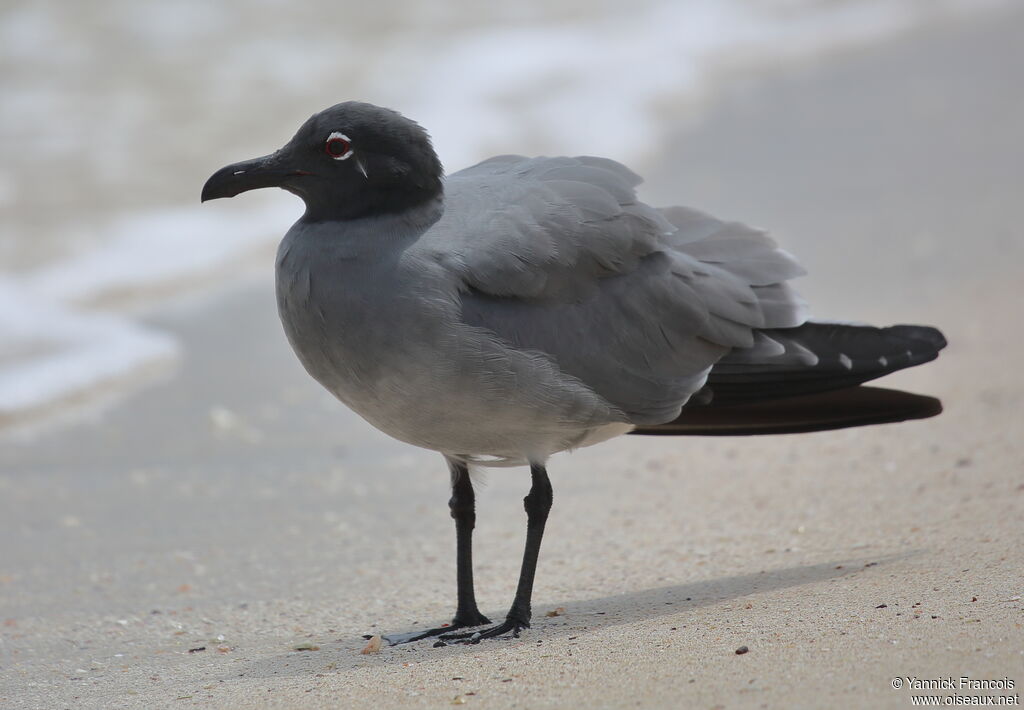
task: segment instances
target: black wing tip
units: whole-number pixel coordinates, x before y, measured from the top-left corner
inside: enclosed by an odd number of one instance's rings
[[[940,330],[931,326],[901,324],[882,329],[898,337],[925,343],[937,353],[948,345],[948,341]]]

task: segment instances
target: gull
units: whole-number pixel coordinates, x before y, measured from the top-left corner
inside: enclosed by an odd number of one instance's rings
[[[304,200],[305,212],[283,237],[276,258],[277,304],[286,336],[308,374],[369,423],[398,440],[443,454],[451,475],[450,513],[456,528],[457,602],[451,625],[384,637],[394,645],[438,636],[441,642],[477,642],[519,632],[530,626],[532,590],[542,538],[553,496],[546,463],[552,455],[627,434],[738,435],[806,432],[929,417],[942,411],[935,398],[859,385],[894,371],[933,360],[946,343],[940,331],[923,325],[878,327],[808,320],[807,306],[789,283],[805,271],[764,232],[684,207],[654,208],[636,198],[637,174],[608,158],[496,156],[446,177],[425,129],[392,109],[346,101],[315,114],[276,153],[223,167],[209,178],[202,190],[203,201],[267,187],[283,188]],[[476,516],[471,467],[529,466],[532,487],[524,500],[528,532],[514,600],[503,622],[492,624],[478,609],[473,586],[472,537]]]

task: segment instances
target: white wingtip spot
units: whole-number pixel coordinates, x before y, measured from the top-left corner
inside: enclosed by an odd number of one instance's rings
[[[839,356],[839,362],[844,368],[848,370],[852,370],[852,361],[846,354],[840,353]]]
[[[238,170],[231,173],[236,176],[243,174],[247,171],[243,170]]]
[[[884,367],[888,365],[888,360],[885,356],[881,356],[878,358],[878,362]]]

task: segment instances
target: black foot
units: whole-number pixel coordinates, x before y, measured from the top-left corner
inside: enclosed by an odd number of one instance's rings
[[[440,640],[448,642],[453,641],[468,644],[476,644],[485,639],[495,638],[511,632],[513,638],[518,638],[522,630],[530,626],[528,622],[508,618],[502,623],[484,630],[456,633],[446,633],[439,636]]]
[[[457,614],[450,625],[420,631],[383,635],[382,639],[392,646],[444,635],[459,629],[475,627],[491,623],[489,619],[480,612],[476,611],[471,613]],[[472,632],[467,632],[467,635],[472,635]]]
[[[475,610],[471,612],[461,613],[457,613],[453,619],[452,624],[460,628],[467,627],[471,627],[484,625],[492,623],[491,620],[478,611]]]

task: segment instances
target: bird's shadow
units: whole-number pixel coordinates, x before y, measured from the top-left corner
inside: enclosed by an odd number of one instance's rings
[[[916,553],[909,552],[880,558],[849,559],[764,571],[584,600],[545,601],[535,605],[533,626],[519,639],[485,641],[482,645],[450,644],[443,648],[434,648],[432,639],[391,647],[385,644],[379,653],[365,655],[358,653],[367,642],[359,637],[317,641],[317,652],[291,652],[253,661],[233,677],[271,677],[345,673],[352,670],[404,662],[422,663],[456,654],[487,652],[488,644],[511,644],[538,647],[546,640],[587,634],[603,628],[639,622],[684,613],[688,610],[741,598],[754,594],[838,579],[862,571],[865,567],[888,564]],[[551,617],[545,616],[545,610],[556,610],[562,606],[567,612]],[[502,619],[503,613],[490,613],[491,619]],[[686,626],[686,619],[681,619],[680,626]]]

